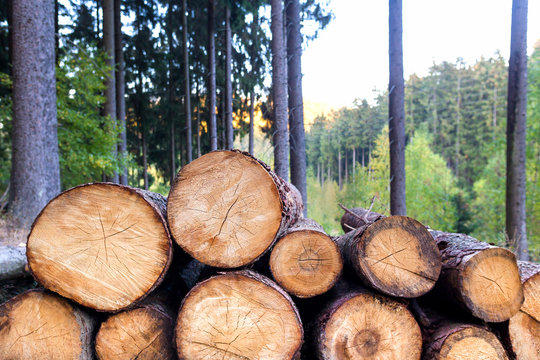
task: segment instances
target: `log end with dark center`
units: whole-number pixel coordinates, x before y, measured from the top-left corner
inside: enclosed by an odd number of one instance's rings
[[[270,259],[270,268],[273,276],[277,283],[290,293],[301,298],[311,297],[325,293],[335,284],[341,273],[343,265],[338,247],[330,237],[321,232],[309,230],[291,232],[279,240],[273,248]]]

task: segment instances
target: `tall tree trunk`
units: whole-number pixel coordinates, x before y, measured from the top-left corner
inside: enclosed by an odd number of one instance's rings
[[[54,0],[54,27],[55,47],[55,65],[59,65],[59,4],[58,0]],[[7,0],[10,1],[14,1],[12,0]]]
[[[342,190],[342,160],[341,151],[339,151],[338,154],[338,182],[339,190]]]
[[[527,55],[526,51],[527,39],[527,22],[528,0],[513,0],[512,13],[511,46],[509,65],[507,118],[507,160],[506,193],[506,228],[508,239],[516,245],[518,260],[529,260],[526,227],[526,171],[526,116],[527,94]]]
[[[13,105],[12,140],[12,163],[10,183],[10,210],[14,217],[25,227],[29,226],[48,201],[60,192],[60,179],[57,128],[55,65],[54,12],[54,2],[42,2],[18,0],[12,2],[11,32],[13,89],[12,93]]]
[[[173,5],[171,0],[168,5],[167,18],[167,23],[165,28],[169,50],[168,63],[167,103],[167,116],[169,124],[169,134],[170,142],[169,140],[170,149],[169,147],[170,175],[170,183],[172,186],[176,173],[176,157],[175,134],[175,118],[173,109],[174,101],[174,90],[173,67],[173,57],[174,49],[172,29],[173,29],[172,20]]]
[[[184,66],[185,101],[186,130],[187,162],[189,164],[192,160],[192,130],[191,107],[191,89],[190,85],[189,62],[189,56],[187,43],[188,33],[186,12],[187,12],[187,0],[182,0],[182,24],[183,44]]]
[[[226,5],[225,14],[225,36],[226,58],[226,63],[225,80],[226,84],[225,103],[226,132],[226,140],[225,149],[233,149],[234,145],[234,134],[232,114],[233,107],[232,106],[232,83],[231,78],[232,56],[231,26],[230,21],[231,14],[230,7]]]
[[[121,4],[122,0],[114,0],[114,5],[115,45],[115,50],[116,76],[116,116],[121,130],[120,137],[120,141],[118,145],[118,151],[120,159],[126,159],[127,155],[126,115],[125,112],[125,84],[124,63],[121,16]],[[119,176],[120,185],[128,185],[128,172],[127,167],[123,166]]]
[[[215,20],[214,16],[215,4],[215,0],[209,0],[208,3],[208,74],[208,92],[207,96],[209,117],[208,123],[208,127],[210,135],[210,150],[217,150],[217,133],[216,110],[216,73],[215,50],[215,38],[214,34],[215,30]]]
[[[148,190],[149,186],[148,181],[147,160],[147,151],[146,136],[145,132],[144,120],[143,119],[142,126],[142,154],[143,166],[143,170],[144,190]]]
[[[114,8],[114,0],[102,0],[103,22],[103,42],[104,50],[107,55],[106,64],[110,69],[107,77],[105,80],[106,89],[105,90],[105,96],[104,115],[109,116],[115,130],[116,128],[116,98],[115,65],[115,53]],[[118,173],[115,171],[111,177],[107,176],[107,180],[116,183],[120,182],[119,181]],[[115,143],[111,151],[114,159],[116,159],[118,154],[117,144]]]
[[[321,173],[320,162],[317,162],[317,178],[319,185],[320,183],[322,188],[321,177]]]
[[[347,149],[345,149],[345,175],[344,177],[345,181],[348,181],[348,156]]]
[[[286,6],[287,47],[288,83],[289,95],[288,99],[289,103],[290,152],[290,159],[291,181],[301,193],[304,204],[304,216],[307,216],[307,193],[306,170],[306,157],[305,136],[303,112],[302,75],[301,69],[302,43],[300,24],[300,9],[299,0],[286,0]]]
[[[494,86],[493,93],[493,98],[492,125],[492,139],[493,143],[495,141],[495,137],[497,124],[497,88],[498,87]]]
[[[251,90],[250,95],[249,118],[250,116],[249,135],[249,153],[254,156],[254,107],[255,95],[254,90]]]
[[[196,138],[197,146],[197,157],[198,159],[201,155],[201,136],[200,115],[201,111],[200,107],[201,105],[199,89],[198,77],[196,77],[196,95],[197,111],[196,115],[197,139]]]
[[[283,11],[282,0],[271,0],[271,7],[272,55],[272,84],[274,107],[274,124],[275,128],[273,137],[274,147],[274,164],[275,172],[281,177],[287,181],[289,177],[289,166],[288,162],[289,144],[287,113],[287,87],[285,50],[284,45],[283,22]]]
[[[456,114],[456,126],[455,149],[455,167],[456,179],[457,177],[459,180],[460,174],[459,168],[460,164],[460,136],[461,128],[460,130],[461,116],[461,71],[462,70],[458,69],[457,90],[457,100],[456,107],[457,105]]]
[[[392,215],[406,215],[405,184],[405,157],[404,94],[403,65],[402,36],[402,0],[389,0],[389,68],[390,72],[389,91],[389,130],[390,152],[390,206]]]

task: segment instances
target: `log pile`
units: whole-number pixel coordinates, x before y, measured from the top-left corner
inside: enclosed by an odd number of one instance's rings
[[[345,235],[331,238],[315,221],[302,218],[303,205],[298,191],[271,171],[264,163],[241,151],[216,151],[203,156],[181,169],[172,185],[168,198],[139,189],[107,183],[85,184],[66,191],[51,201],[36,218],[28,239],[26,254],[29,271],[44,289],[27,291],[0,305],[0,359],[68,358],[73,359],[513,359],[537,359],[540,354],[540,264],[518,263],[511,251],[462,235],[431,230],[412,218],[401,216],[385,216],[363,209],[347,209],[341,221]]]

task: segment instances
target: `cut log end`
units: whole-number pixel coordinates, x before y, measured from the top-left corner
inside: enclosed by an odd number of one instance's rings
[[[510,319],[508,325],[508,332],[513,351],[516,355],[516,359],[520,360],[531,359],[536,359],[540,358],[540,322],[522,311],[520,311]]]
[[[27,256],[30,269],[36,279],[47,288],[86,306],[102,311],[116,311],[128,307],[151,291],[161,280],[169,265],[172,255],[172,244],[165,221],[158,207],[139,190],[114,184],[100,183],[79,186],[62,193],[48,204],[35,221],[27,243]]]
[[[393,359],[420,359],[422,344],[422,340],[420,328],[409,311],[403,305],[393,301],[369,294],[357,294],[344,301],[336,308],[331,310],[331,314],[325,322],[319,333],[319,355],[321,359]]]
[[[437,359],[444,360],[465,360],[474,359],[507,360],[508,358],[502,345],[494,334],[481,328],[474,326],[467,326],[449,335],[444,341],[440,349]]]
[[[518,266],[522,283],[523,285],[524,301],[521,310],[526,313],[540,323],[540,264],[528,262],[518,261]]]
[[[202,156],[181,169],[169,194],[168,217],[172,235],[182,248],[202,263],[220,268],[235,268],[252,262],[265,252],[275,239],[282,221],[282,204],[279,191],[270,173],[256,160],[239,152],[225,151],[217,151]]]
[[[317,231],[304,230],[292,232],[281,238],[273,248],[270,259],[270,268],[273,276],[277,283],[290,293],[301,298],[311,297],[325,293],[335,284],[341,273],[343,265],[339,249],[332,239],[324,233]]]
[[[476,253],[472,258],[468,259],[460,275],[460,286],[465,304],[473,315],[490,322],[499,322],[507,320],[519,310],[523,302],[524,297],[514,254],[506,249],[492,247]]]
[[[175,352],[172,345],[174,322],[170,315],[163,311],[159,308],[151,306],[145,306],[139,308],[123,312],[112,316],[102,324],[96,338],[96,353],[99,359],[103,360],[112,359],[141,359],[171,360],[176,358]]]
[[[372,224],[363,232],[357,253],[359,257],[357,264],[361,267],[360,272],[367,276],[374,287],[383,292],[390,295],[408,298],[412,298],[420,296],[432,289],[439,276],[441,264],[439,251],[432,237],[422,224],[415,220],[404,216],[391,216],[379,220]]]
[[[93,359],[92,337],[95,324],[87,314],[73,307],[68,301],[55,295],[37,290],[31,290],[17,296],[0,306],[0,354],[2,359]]]
[[[243,271],[216,276],[200,283],[188,293],[181,306],[176,325],[176,342],[179,359],[203,359],[216,358],[239,359],[293,359],[298,357],[303,338],[302,325],[295,307],[289,296],[274,283],[266,278],[251,272]]]

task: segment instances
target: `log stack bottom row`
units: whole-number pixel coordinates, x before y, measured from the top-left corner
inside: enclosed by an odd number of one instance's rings
[[[345,234],[331,238],[315,221],[301,217],[303,205],[297,190],[272,172],[264,163],[241,151],[215,151],[199,158],[180,170],[167,199],[158,194],[110,183],[85,184],[66,191],[51,201],[35,219],[27,244],[28,265],[35,279],[45,288],[23,292],[0,306],[0,359],[421,359],[540,359],[540,264],[517,262],[512,252],[463,235],[430,230],[416,220],[401,216],[387,217],[361,208],[347,209],[341,221]]]

